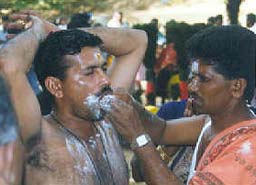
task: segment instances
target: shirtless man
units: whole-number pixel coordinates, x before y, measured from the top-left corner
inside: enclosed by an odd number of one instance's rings
[[[117,129],[131,144],[132,148],[139,158],[143,168],[146,183],[152,185],[171,185],[182,184],[174,174],[167,167],[161,160],[159,155],[153,143],[174,145],[191,144],[195,143],[198,137],[198,141],[192,161],[188,184],[192,185],[197,184],[230,184],[234,185],[245,184],[256,184],[256,117],[246,104],[252,99],[255,82],[256,37],[254,33],[245,28],[234,26],[226,26],[212,27],[202,31],[193,36],[188,43],[188,50],[192,65],[191,70],[193,75],[190,84],[191,98],[193,98],[193,112],[200,114],[209,114],[210,118],[202,129],[202,123],[198,117],[186,118],[191,121],[189,125],[183,120],[176,120],[164,122],[149,115],[133,102],[127,104],[120,100],[113,101],[112,106],[107,115]]]
[[[80,185],[84,184],[97,185],[104,185],[108,184],[123,185],[128,184],[128,173],[122,150],[119,145],[116,133],[109,121],[104,116],[98,106],[98,101],[104,99],[100,104],[106,105],[107,98],[113,98],[111,94],[113,89],[119,88],[128,91],[134,79],[147,47],[147,37],[144,31],[128,29],[123,30],[117,29],[100,28],[81,30],[68,30],[56,31],[56,27],[35,17],[29,17],[25,15],[16,15],[11,18],[26,20],[32,19],[33,23],[32,27],[26,31],[18,35],[7,43],[0,52],[0,63],[3,74],[10,87],[10,92],[20,125],[22,140],[28,152],[26,166],[25,184],[30,185]],[[53,107],[50,115],[42,117],[39,104],[26,78],[26,73],[31,65],[35,56],[35,69],[44,91],[50,99]],[[116,56],[116,60],[107,72],[108,77],[105,73],[106,65],[100,54],[102,46],[108,52]]]

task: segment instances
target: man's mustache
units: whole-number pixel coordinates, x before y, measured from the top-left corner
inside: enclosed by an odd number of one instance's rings
[[[101,96],[103,94],[109,93],[113,93],[113,92],[112,88],[108,85],[103,86],[100,90],[100,91],[95,94],[97,97]]]

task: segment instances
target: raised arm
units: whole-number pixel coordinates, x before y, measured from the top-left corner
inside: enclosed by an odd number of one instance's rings
[[[31,28],[15,37],[7,42],[0,51],[0,68],[2,73],[10,88],[11,99],[13,103],[21,130],[21,136],[24,142],[29,138],[35,134],[40,130],[41,114],[39,104],[36,97],[31,88],[26,76],[26,73],[29,69],[31,65],[36,51],[38,47],[40,41],[45,38],[49,31],[51,31],[54,27],[47,23],[42,21],[38,18],[32,16],[28,17],[27,15],[13,15],[12,19],[32,20],[33,24]]]
[[[196,141],[207,117],[208,116],[197,116],[190,118],[184,118],[165,122],[157,117],[150,114],[146,111],[139,105],[135,105],[131,106],[118,99],[115,99],[112,104],[112,109],[107,111],[108,113],[108,117],[112,122],[119,133],[125,137],[130,143],[134,143],[136,139],[140,135],[148,133],[154,142],[151,141],[144,145],[139,147],[132,148],[135,153],[139,158],[143,168],[145,180],[147,184],[152,185],[177,185],[181,183],[174,174],[170,171],[165,163],[161,159],[158,152],[156,151],[155,144],[169,144],[174,145],[195,144]]]
[[[117,130],[122,134],[126,135],[126,137],[134,137],[141,133],[138,132],[147,132],[155,144],[168,145],[182,145],[195,144],[203,126],[208,118],[208,115],[203,115],[188,117],[172,120],[166,121],[151,113],[144,108],[140,103],[136,101],[128,94],[122,90],[115,92],[115,96],[120,100],[113,101],[113,109],[109,112],[110,116],[113,120],[115,125],[120,128]],[[115,107],[118,111],[113,111]]]
[[[134,80],[139,67],[142,62],[147,46],[147,36],[145,32],[140,30],[131,29],[125,28],[127,29],[115,28],[107,28],[100,27],[96,28],[91,28],[83,29],[97,35],[103,40],[105,50],[116,57],[116,58],[113,64],[110,68],[109,74],[112,85],[114,88],[118,87],[122,87],[129,90]]]

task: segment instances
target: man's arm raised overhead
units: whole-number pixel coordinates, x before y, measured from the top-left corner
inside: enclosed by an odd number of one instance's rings
[[[107,52],[115,56],[116,58],[114,62],[111,66],[108,72],[113,88],[121,87],[127,90],[129,90],[134,80],[139,67],[144,57],[147,46],[147,41],[148,41],[146,32],[140,30],[124,28],[123,29],[119,28],[120,29],[114,28],[105,28],[100,27],[96,28],[86,28],[82,30],[84,30],[97,35],[103,40],[104,45],[103,45]]]
[[[41,118],[40,106],[34,93],[27,79],[26,74],[31,66],[35,54],[41,40],[45,38],[49,32],[55,29],[55,27],[49,23],[43,21],[36,17],[22,14],[23,15],[14,15],[11,17],[15,20],[20,19],[26,21],[32,21],[32,25],[29,29],[10,40],[1,48],[0,53],[0,68],[3,75],[9,86],[11,99],[15,109],[20,126],[21,130],[21,137],[26,144],[26,141],[40,130]],[[12,26],[21,26],[16,24],[15,24]]]

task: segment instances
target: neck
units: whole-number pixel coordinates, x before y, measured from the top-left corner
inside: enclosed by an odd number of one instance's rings
[[[211,115],[212,123],[212,129],[214,129],[216,134],[222,131],[227,128],[232,126],[240,122],[248,120],[253,119],[255,118],[251,111],[250,110],[246,105],[245,102],[242,106],[241,104],[236,106],[235,106],[231,109],[227,109],[227,110],[222,112],[217,115]]]
[[[90,136],[94,136],[96,132],[92,121],[88,121],[78,117],[71,115],[63,114],[57,111],[52,111],[51,115],[53,119],[53,121],[57,124],[59,124],[64,127],[70,130],[74,134],[82,139],[87,140],[88,140]]]

